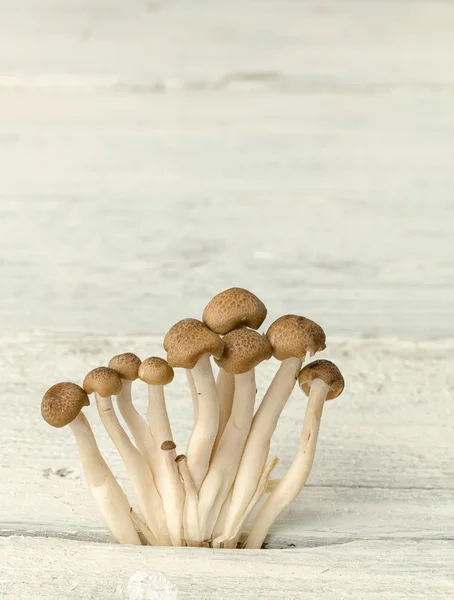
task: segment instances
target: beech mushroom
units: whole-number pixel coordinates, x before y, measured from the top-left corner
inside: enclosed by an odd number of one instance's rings
[[[327,360],[317,360],[304,367],[298,376],[298,381],[301,388],[308,397],[308,402],[303,427],[299,451],[288,471],[269,496],[254,521],[244,548],[261,548],[270,527],[278,516],[297,496],[303,488],[310,473],[314,458],[321,417],[325,401],[337,398],[342,392],[344,388],[344,380],[338,368],[331,362]]]
[[[198,508],[198,495],[187,465],[187,460],[185,455],[178,455],[175,460],[184,489],[185,495],[183,518],[183,522],[184,536],[188,546],[198,546],[199,531]]]
[[[221,292],[212,298],[204,310],[202,320],[210,329],[216,333],[224,335],[239,327],[245,326],[256,330],[261,326],[267,315],[267,308],[260,299],[248,290],[242,288],[234,287]],[[234,375],[220,368],[217,379],[220,407],[219,426],[217,436],[213,448],[213,457],[225,427],[230,416],[233,401],[234,389]]]
[[[96,402],[99,414],[105,428],[122,458],[130,480],[135,492],[140,510],[147,525],[161,545],[171,545],[163,510],[162,503],[154,482],[152,473],[144,459],[132,442],[120,423],[113,407],[112,395],[116,395],[121,391],[122,382],[118,373],[109,367],[99,367],[89,372],[85,378],[83,386],[87,394],[95,393]]]
[[[41,413],[45,421],[52,426],[58,428],[69,425],[75,437],[83,469],[93,496],[108,528],[115,540],[120,543],[127,544],[142,545],[130,516],[130,505],[128,499],[101,455],[91,428],[81,408],[89,405],[89,400],[86,392],[76,384],[68,382],[54,384],[44,395],[41,406]]]
[[[210,361],[211,355],[218,359],[222,356],[224,345],[222,339],[205,326],[202,322],[195,319],[184,319],[171,327],[164,340],[164,348],[167,352],[168,363],[173,367],[181,367],[190,370],[198,396],[198,403],[197,418],[188,445],[186,454],[188,467],[197,490],[198,490],[207,472],[213,445],[217,434],[219,422],[219,402],[217,389]]]
[[[271,347],[266,337],[248,328],[234,329],[223,338],[224,346],[224,352],[221,358],[216,360],[217,365],[235,375],[235,391],[231,414],[223,433],[216,453],[213,458],[209,470],[200,490],[199,499],[199,518],[203,539],[209,539],[211,535],[226,497],[234,480],[249,431],[253,415],[256,394],[255,367],[261,362],[270,358],[272,351]]]
[[[326,337],[322,328],[316,323],[304,317],[295,315],[285,315],[272,323],[267,332],[266,336],[272,348],[274,357],[282,362],[265,395],[253,419],[250,431],[235,481],[232,498],[225,524],[224,536],[226,540],[231,536],[231,530],[236,530],[236,523],[241,517],[255,491],[269,452],[271,438],[277,426],[278,420],[294,388],[297,376],[308,352],[312,355],[325,348]]]
[[[149,357],[142,362],[139,369],[139,378],[148,385],[148,428],[155,447],[159,449],[159,453],[154,464],[156,484],[161,497],[171,540],[173,545],[181,545],[181,534],[184,497],[178,474],[177,468],[173,461],[176,455],[175,449],[170,449],[170,455],[171,465],[169,466],[166,456],[160,451],[164,442],[173,441],[171,427],[167,411],[164,392],[164,387],[172,382],[174,377],[174,371],[164,359],[157,357]]]

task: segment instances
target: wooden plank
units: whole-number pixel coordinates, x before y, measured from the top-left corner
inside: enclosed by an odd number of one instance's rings
[[[0,592],[6,600],[40,600],[94,598],[98,600],[111,600],[116,597],[115,590],[137,571],[162,572],[179,590],[178,600],[255,600],[263,595],[270,599],[309,600],[327,600],[341,597],[376,599],[388,598],[436,600],[451,597],[454,592],[454,569],[452,557],[452,542],[379,541],[373,540],[301,549],[250,551],[218,551],[199,549],[153,549],[49,539],[14,537],[0,540]]]

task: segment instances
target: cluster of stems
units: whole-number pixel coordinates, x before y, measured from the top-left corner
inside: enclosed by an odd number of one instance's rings
[[[334,364],[327,360],[315,360],[303,366],[307,357],[325,349],[325,334],[318,324],[300,315],[285,315],[272,323],[264,335],[258,332],[268,314],[265,305],[252,293],[241,288],[231,288],[214,297],[204,310],[202,320],[185,319],[172,326],[163,340],[167,358],[153,357],[142,360],[129,352],[112,357],[107,367],[97,367],[87,374],[82,386],[66,382],[53,385],[42,398],[42,416],[53,427],[69,426],[74,434],[89,487],[111,534],[118,543],[223,548],[261,548],[270,529],[281,512],[299,495],[312,468],[324,402],[340,395],[344,386],[342,375]],[[297,382],[308,398],[299,448],[287,472],[280,480],[269,479],[279,459],[269,456],[271,440],[282,412]],[[185,370],[193,406],[193,429],[184,454],[178,454],[167,410],[167,387],[173,380],[176,367]],[[82,409],[89,404],[89,394],[93,394],[100,419],[123,461],[135,496],[135,510],[102,456],[89,423]],[[256,367],[273,356],[281,363],[256,410]],[[133,402],[132,383],[140,378],[148,387],[148,405],[146,417],[139,413]]]

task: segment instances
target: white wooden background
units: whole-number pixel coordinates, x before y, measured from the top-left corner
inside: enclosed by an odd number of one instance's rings
[[[257,1],[233,2],[32,0],[16,3],[0,0],[0,380],[0,599],[115,598],[115,588],[138,570],[162,571],[177,585],[183,599],[288,598],[444,598],[454,593],[454,381],[453,238],[454,220],[454,4],[447,2],[347,2]],[[112,545],[86,489],[70,432],[50,430],[39,418],[39,401],[47,386],[62,379],[81,381],[87,370],[128,349],[144,357],[159,351],[163,332],[179,317],[199,316],[207,300],[220,289],[237,284],[251,288],[268,304],[271,318],[292,310],[319,320],[328,333],[328,356],[338,363],[348,382],[342,398],[326,407],[313,474],[300,500],[287,510],[270,533],[267,551],[222,551],[128,548]],[[284,472],[297,445],[304,403],[296,391],[284,414],[273,449]],[[168,396],[178,445],[182,451],[190,428],[190,401],[181,376]],[[94,423],[107,459],[123,482],[123,469],[90,408],[87,413]],[[260,370],[259,387],[263,391],[276,366],[272,361]],[[144,409],[144,391],[137,385],[138,403]]]

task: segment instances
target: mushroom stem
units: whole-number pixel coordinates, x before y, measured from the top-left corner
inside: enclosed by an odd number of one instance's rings
[[[132,400],[131,388],[132,382],[128,380],[122,379],[122,388],[116,397],[119,410],[132,435],[137,446],[143,457],[147,463],[153,475],[155,475],[156,459],[156,448],[147,422],[140,414],[133,405]]]
[[[330,390],[329,386],[322,379],[313,379],[311,386],[304,421],[299,450],[287,473],[269,496],[254,521],[245,545],[247,549],[257,549],[261,547],[271,526],[280,513],[296,498],[303,488],[310,473],[314,459],[320,424],[324,403]]]
[[[157,546],[159,543],[157,539],[150,530],[147,526],[132,508],[130,508],[130,517],[137,529],[143,536],[149,545]]]
[[[147,525],[162,545],[170,545],[170,540],[164,514],[161,500],[154,483],[153,476],[141,454],[133,444],[120,423],[114,409],[111,396],[103,397],[95,392],[97,407],[102,422],[123,460],[130,480],[136,494],[139,507]]]
[[[168,489],[172,492],[168,494],[168,510],[172,515],[169,527],[169,532],[173,546],[183,546],[183,533],[182,535],[183,523],[184,495],[180,480],[178,469],[175,460],[175,446],[174,442],[170,440],[166,440],[161,445],[161,452],[164,459],[164,464],[166,469],[168,485]]]
[[[241,457],[252,420],[256,393],[255,368],[245,373],[235,375],[235,388],[233,405],[230,417],[209,470],[200,490],[199,499],[199,519],[201,526],[203,539],[210,539],[221,509],[235,478]]]
[[[224,525],[228,512],[232,495],[233,488],[230,488],[229,492],[222,506],[220,513],[213,530],[212,538],[212,542],[211,546],[214,548],[221,548],[222,535],[224,530]]]
[[[188,467],[197,490],[199,489],[207,473],[213,446],[217,434],[219,423],[219,404],[218,393],[209,356],[204,354],[191,370],[198,397],[198,413],[188,445],[186,454]]]
[[[241,529],[252,511],[267,491],[267,486],[271,473],[279,461],[278,457],[275,457],[270,460],[263,470],[258,482],[257,487],[241,517],[234,523],[234,527],[228,532],[224,526],[224,531],[218,538],[213,541],[213,546],[215,542],[219,543],[225,543],[233,539],[237,539],[241,533]]]
[[[256,489],[267,459],[270,447],[270,440],[277,426],[278,420],[293,390],[303,361],[297,358],[288,358],[282,362],[265,395],[254,417],[234,483],[232,499],[226,520],[224,534],[236,529],[235,523],[240,519]]]
[[[173,437],[165,401],[164,386],[148,384],[148,416],[149,428],[154,442],[159,451],[156,472],[156,482],[162,498],[172,545],[181,547],[181,535],[184,495],[176,467],[173,463],[176,456],[175,448],[171,449],[164,453],[161,452],[163,442],[173,442]]]
[[[198,495],[187,465],[187,460],[185,455],[180,455],[175,459],[185,493],[185,499],[183,515],[183,527],[185,540],[188,546],[200,546],[198,541],[199,537],[198,504]]]
[[[165,400],[164,387],[160,385],[152,385],[148,384],[148,410],[147,414],[150,432],[157,446],[160,447],[164,441],[173,441],[173,437]],[[173,460],[175,457],[175,452],[173,451]]]
[[[175,545],[179,537],[180,524],[178,519],[179,509],[183,502],[183,497],[180,484],[168,476],[167,467],[161,455],[160,447],[161,441],[158,446],[150,430],[156,424],[153,419],[150,427],[146,420],[139,414],[132,403],[131,390],[131,381],[123,380],[123,388],[117,396],[117,403],[121,413],[133,436],[139,450],[145,459],[153,475],[158,492],[161,498],[167,526],[172,543]],[[150,388],[156,386],[149,386],[149,396]],[[165,415],[167,413],[164,405]]]
[[[193,405],[193,422],[195,423],[197,419],[198,415],[198,395],[197,390],[195,386],[193,377],[190,369],[185,369],[187,379],[191,394]]]
[[[142,545],[130,517],[130,504],[125,494],[99,451],[93,432],[84,414],[80,412],[78,416],[69,424],[76,440],[82,466],[92,493],[104,520],[109,530],[116,541],[121,544],[127,544]]]
[[[235,388],[234,375],[220,368],[218,374],[216,382],[218,391],[220,409],[219,418],[219,425],[217,435],[213,447],[211,458],[212,461],[231,413],[233,403],[234,391]]]

